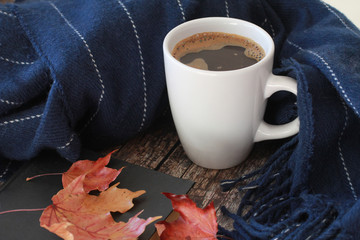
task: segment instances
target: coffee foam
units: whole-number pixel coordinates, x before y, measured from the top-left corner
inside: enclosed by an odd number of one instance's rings
[[[203,50],[217,50],[222,48],[225,46],[239,46],[245,48],[244,54],[248,57],[259,61],[265,56],[265,52],[261,46],[251,39],[236,34],[232,34],[220,32],[205,32],[196,34],[184,39],[176,44],[172,52],[173,57],[179,60],[187,54],[199,52]]]

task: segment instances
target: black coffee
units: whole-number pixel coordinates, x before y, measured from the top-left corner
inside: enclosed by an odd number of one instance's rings
[[[223,71],[241,69],[252,65],[261,60],[265,55],[265,53],[261,46],[252,40],[248,38],[239,35],[217,32],[204,32],[189,37],[179,42],[173,49],[172,54],[179,61],[189,66],[201,69],[215,71]]]

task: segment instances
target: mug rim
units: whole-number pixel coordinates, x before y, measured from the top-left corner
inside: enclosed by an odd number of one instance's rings
[[[176,63],[181,65],[187,69],[193,71],[197,71],[209,74],[220,74],[231,73],[241,71],[247,71],[256,68],[260,67],[264,63],[272,60],[274,54],[275,48],[274,42],[272,38],[264,29],[257,25],[248,21],[240,19],[227,17],[205,17],[191,20],[178,25],[170,30],[166,35],[163,41],[163,54],[173,61],[176,61]],[[262,44],[249,37],[263,48],[265,52],[265,57],[256,63],[246,67],[238,69],[230,70],[225,70],[219,71],[199,69],[189,66],[181,62],[172,56],[170,46],[169,46],[173,36],[179,31],[184,30],[190,26],[195,24],[198,25],[205,22],[212,22],[215,24],[221,25],[225,24],[234,25],[242,24],[255,29],[259,32],[265,36],[266,40],[270,45],[267,51]],[[204,27],[204,31],[199,31],[198,33],[206,32],[210,32],[213,30],[206,30],[207,27]],[[183,37],[178,41],[175,44],[188,37],[189,36],[194,35],[192,34]],[[224,31],[224,33],[230,33],[228,32]],[[243,37],[248,37],[247,35]],[[239,34],[237,35],[244,36]]]

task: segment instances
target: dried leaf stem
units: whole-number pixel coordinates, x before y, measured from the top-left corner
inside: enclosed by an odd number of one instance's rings
[[[36,209],[21,209],[9,210],[0,212],[0,215],[9,213],[22,212],[29,212],[42,211],[46,209],[44,208],[38,208]]]
[[[43,174],[35,175],[36,176],[26,178],[26,181],[30,181],[36,178],[46,176],[50,176],[61,175],[64,173],[47,173]]]

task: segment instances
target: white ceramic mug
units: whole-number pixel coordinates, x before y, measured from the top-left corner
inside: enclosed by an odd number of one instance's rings
[[[209,17],[186,22],[176,27],[169,32],[164,39],[163,46],[166,80],[171,110],[179,138],[188,157],[196,164],[206,168],[217,169],[229,168],[239,164],[247,157],[254,143],[263,140],[284,138],[299,133],[299,122],[298,118],[291,122],[283,125],[271,125],[264,122],[263,117],[266,106],[267,98],[277,91],[285,90],[297,94],[297,85],[295,80],[289,77],[272,75],[274,52],[274,42],[268,33],[261,28],[251,23],[242,20],[222,17]],[[240,35],[251,39],[263,47],[266,56],[257,63],[245,68],[227,71],[216,71],[202,70],[187,66],[176,59],[171,54],[174,47],[178,42],[192,35],[204,32],[221,32]]]

